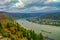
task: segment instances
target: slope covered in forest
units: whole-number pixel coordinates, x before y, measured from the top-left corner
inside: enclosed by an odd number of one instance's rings
[[[42,34],[40,33],[41,34],[37,34],[32,30],[27,30],[21,26],[21,25],[17,23],[11,18],[5,14],[0,14],[0,40],[44,40],[44,38]]]

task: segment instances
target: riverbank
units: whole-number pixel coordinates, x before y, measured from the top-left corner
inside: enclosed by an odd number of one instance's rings
[[[45,36],[48,36],[50,38],[54,39],[54,40],[60,40],[59,36],[60,37],[60,31],[59,30],[60,30],[60,27],[56,27],[56,26],[50,26],[50,25],[41,25],[36,23],[29,22],[26,20],[25,19],[19,19],[19,20],[16,20],[16,22],[18,22],[19,24],[23,25],[25,29],[26,28],[26,29],[34,30],[35,32],[40,33],[40,32],[43,33]],[[46,32],[43,32],[41,30],[47,31]],[[51,33],[48,33],[48,32],[51,32]],[[46,32],[47,32],[47,33]]]

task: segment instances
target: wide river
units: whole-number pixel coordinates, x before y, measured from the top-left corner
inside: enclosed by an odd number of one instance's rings
[[[41,33],[45,35],[43,36],[48,36],[48,37],[53,39],[56,40],[60,40],[60,27],[53,26],[47,25],[43,25],[35,23],[30,22],[24,19],[19,19],[15,21],[17,22],[25,28],[31,30],[33,30],[37,33]]]

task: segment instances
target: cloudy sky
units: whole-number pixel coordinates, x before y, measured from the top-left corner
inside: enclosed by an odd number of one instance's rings
[[[32,13],[43,12],[51,12],[60,11],[60,0],[0,0],[0,11],[13,12],[28,13]]]

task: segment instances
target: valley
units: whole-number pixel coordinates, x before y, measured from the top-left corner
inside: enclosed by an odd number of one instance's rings
[[[24,28],[28,29],[33,30],[37,33],[41,33],[40,32],[46,36],[52,39],[56,40],[60,40],[60,30],[59,32],[60,28],[60,27],[48,25],[43,25],[31,22],[30,22],[25,19],[20,19],[15,21],[24,26]]]

